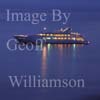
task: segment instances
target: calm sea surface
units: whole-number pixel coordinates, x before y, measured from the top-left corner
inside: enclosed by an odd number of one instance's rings
[[[22,51],[18,51],[20,50],[14,51],[12,52],[7,49],[6,44],[7,40],[14,37],[12,35],[24,33],[29,34],[36,33],[40,32],[43,27],[47,26],[48,30],[51,31],[63,26],[65,25],[58,24],[60,23],[54,24],[50,23],[49,25],[45,23],[44,24],[36,25],[37,26],[24,23],[20,23],[14,24],[16,23],[11,23],[1,22],[0,25],[0,96],[1,100],[100,100],[100,15],[98,12],[94,13],[74,12],[67,26],[71,26],[73,29],[73,31],[79,32],[84,36],[92,43],[88,45],[61,45],[63,44],[55,45],[50,45],[50,44],[43,47],[43,51],[36,51],[34,50],[30,52],[26,51],[28,50]],[[44,78],[52,78],[56,79],[61,78],[71,78],[76,79],[83,78],[85,81],[85,88],[26,88],[28,89],[22,88],[12,88],[8,78],[9,75],[18,75],[16,76],[25,75],[39,75]]]

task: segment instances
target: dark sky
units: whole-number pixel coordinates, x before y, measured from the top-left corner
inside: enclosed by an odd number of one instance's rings
[[[80,10],[84,10],[99,11],[100,9],[100,0],[0,0],[0,7],[3,8],[5,7],[6,9],[7,7],[11,8],[9,7],[14,8],[12,7],[17,8],[15,7],[19,8],[17,7],[22,8],[26,7],[29,8],[34,8],[38,9],[39,8],[44,8],[42,9],[46,8],[44,9],[51,8],[58,8],[71,9],[76,10],[74,9],[78,10],[76,9]]]
[[[57,28],[62,27],[70,26],[76,31],[87,33],[95,33],[97,32],[87,32],[94,28],[94,30],[92,31],[96,31],[96,29],[99,34],[100,32],[98,32],[100,28],[99,29],[100,23],[100,0],[0,0],[0,12],[4,12],[4,8],[10,9],[11,8],[21,9],[21,10],[25,9],[25,12],[27,8],[29,10],[27,11],[33,12],[35,9],[40,10],[44,9],[48,11],[50,10],[48,9],[55,9],[55,8],[67,11],[67,9],[71,11],[68,12],[72,12],[71,17],[67,25],[63,26],[65,25],[57,23],[56,24],[57,27]],[[25,23],[20,24],[18,23],[14,24],[12,23],[2,22],[1,25],[4,24],[4,26],[1,30],[3,33],[3,31],[7,31],[7,32],[12,33],[16,31],[19,33],[25,33],[23,32],[29,33],[27,32],[31,33],[32,32],[33,34],[33,26],[35,27],[34,30],[35,32],[39,31],[43,29],[43,27],[47,25],[48,29],[52,30],[55,29],[55,26],[54,27],[53,24],[55,25],[55,24],[55,23],[46,23],[42,23],[38,25],[33,25],[29,23]],[[5,24],[7,27],[7,29],[5,30]],[[3,10],[1,10],[2,8]],[[42,29],[41,27],[42,25]],[[80,29],[79,27],[80,25]],[[38,30],[37,28],[38,26]]]

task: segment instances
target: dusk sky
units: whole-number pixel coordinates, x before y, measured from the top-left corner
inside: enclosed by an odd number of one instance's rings
[[[41,23],[38,25],[33,25],[29,23],[20,23],[22,24],[15,23],[17,24],[8,23],[4,24],[4,27],[2,22],[1,25],[2,23],[2,27],[1,31],[3,32],[7,31],[7,32],[11,33],[15,33],[16,30],[18,34],[19,33],[33,33],[33,27],[34,29],[34,33],[38,33],[39,32],[46,26],[48,29],[48,31],[55,31],[55,30],[60,28],[61,27],[71,26],[75,31],[79,31],[79,32],[87,34],[88,33],[97,33],[99,30],[99,25],[100,13],[99,15],[100,7],[100,1],[98,0],[11,0],[7,1],[5,0],[1,0],[0,2],[0,6],[1,12],[5,12],[5,9],[17,9],[25,11],[28,10],[28,12],[34,12],[35,10],[39,10],[43,11],[44,10],[51,11],[53,9],[59,9],[63,11],[61,12],[71,12],[71,16],[69,22],[68,20],[68,24],[64,25],[60,23],[54,24],[49,22],[49,24],[47,23]],[[5,25],[9,25],[6,28],[6,30],[5,29]],[[94,30],[90,30],[93,29],[94,27]],[[3,18],[5,17],[4,15]],[[95,21],[95,25],[94,23]],[[80,25],[80,29],[79,27]],[[94,35],[93,36],[94,38]]]
[[[8,7],[14,8],[12,7],[17,8],[15,7],[19,8],[17,7],[22,8],[26,7],[29,8],[38,8],[36,9],[41,8],[61,8],[59,7],[66,9],[66,8],[69,9],[76,10],[74,9],[83,10],[88,10],[95,11],[99,11],[100,7],[100,1],[98,0],[26,0],[28,1],[24,0],[15,0],[17,1],[13,0],[8,0],[10,1],[5,0],[1,0],[0,2],[0,6],[1,8],[3,7],[7,8]]]

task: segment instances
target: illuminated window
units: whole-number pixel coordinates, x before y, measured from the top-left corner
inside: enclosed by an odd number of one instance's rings
[[[40,34],[38,35],[43,36],[43,34]]]
[[[76,40],[75,36],[74,38],[73,36],[72,40]]]
[[[45,34],[42,35],[45,36]]]
[[[60,38],[63,40],[65,38]]]
[[[45,38],[48,39],[52,39],[49,37]]]
[[[53,36],[53,34],[50,34],[50,36]]]
[[[68,38],[63,38],[66,40]]]
[[[68,37],[70,37],[70,34],[68,34]]]
[[[53,39],[57,39],[55,36]]]
[[[57,38],[60,40],[62,38]]]
[[[48,37],[50,34],[47,34]]]
[[[77,38],[78,41],[84,41],[84,39],[82,38]]]

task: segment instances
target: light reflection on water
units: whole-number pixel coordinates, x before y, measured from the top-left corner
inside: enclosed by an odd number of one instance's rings
[[[99,80],[100,80],[98,76],[100,72],[98,71],[99,67],[100,66],[95,67],[95,65],[93,65],[98,63],[99,66],[99,60],[98,62],[97,56],[99,59],[98,53],[94,54],[94,50],[99,50],[94,48],[93,47],[80,44],[52,44],[48,44],[43,47],[43,51],[36,52],[38,51],[27,52],[25,51],[21,52],[18,50],[14,52],[10,52],[6,49],[4,47],[0,49],[5,53],[1,55],[3,60],[5,56],[5,60],[4,60],[1,62],[3,67],[1,69],[2,76],[3,76],[1,81],[3,82],[3,81],[7,80],[7,75],[16,75],[16,72],[18,75],[22,75],[27,73],[28,75],[32,74],[41,75],[42,78],[47,78],[47,77],[56,79],[61,78],[69,78],[67,77],[76,78],[74,79],[79,78],[81,74],[83,79],[84,78],[87,85],[86,90],[84,90],[84,94],[86,94],[89,90],[89,93],[94,92],[96,93],[97,91],[99,94]],[[17,92],[13,91],[9,91],[12,90],[11,87],[7,87],[6,89],[2,89],[3,91],[7,90],[7,92],[3,94],[5,94],[9,96],[8,92],[12,94],[13,92],[13,97],[15,97],[17,93],[18,94],[17,97],[21,96],[21,100],[25,96],[31,97],[29,98],[32,99],[36,96],[36,100],[46,99],[48,100],[52,100],[50,99],[56,100],[56,99],[55,95],[59,95],[58,96],[57,100],[60,97],[64,97],[66,98],[62,100],[66,100],[68,96],[70,98],[73,94],[73,97],[78,96],[83,93],[83,91],[78,89],[57,89],[57,90],[53,88],[51,89],[32,89],[34,88],[27,90],[29,89],[18,89]],[[2,86],[7,86],[8,82],[7,82]],[[87,87],[92,87],[92,86],[97,88],[90,88],[90,89]],[[88,60],[90,62],[87,62],[87,58]],[[75,100],[73,99],[68,99],[71,100]],[[24,98],[25,100],[27,99],[25,98]],[[5,73],[3,72],[6,71]],[[79,100],[81,99],[76,99]],[[89,54],[88,52],[89,50]],[[95,80],[96,78],[96,82]],[[23,96],[22,94],[23,92]]]
[[[47,47],[45,47],[47,46],[43,47],[42,56],[42,78],[45,78],[46,74],[47,66]]]
[[[76,62],[75,62],[77,55],[76,53],[78,48],[80,48],[84,46],[83,44],[48,44],[44,46],[42,52],[42,57],[41,55],[42,59],[42,60],[41,64],[42,62],[41,70],[42,78],[46,78],[47,76],[48,67],[50,67],[50,65],[48,65],[48,62],[51,60],[55,60],[55,61],[51,61],[57,63],[58,63],[58,66],[54,66],[59,68],[56,69],[59,70],[59,74],[62,75],[64,70],[64,68],[63,64],[65,63],[66,65],[65,60],[67,62],[68,59],[67,59],[70,55],[71,58],[72,56],[72,63],[71,61],[72,65],[75,65]],[[55,54],[58,53],[58,58],[55,57]],[[57,61],[59,62],[56,62],[56,58],[57,59],[59,59]],[[51,58],[52,55],[54,58]],[[55,50],[55,52],[52,51]],[[51,63],[49,64],[53,65]],[[65,59],[63,58],[67,58]]]

